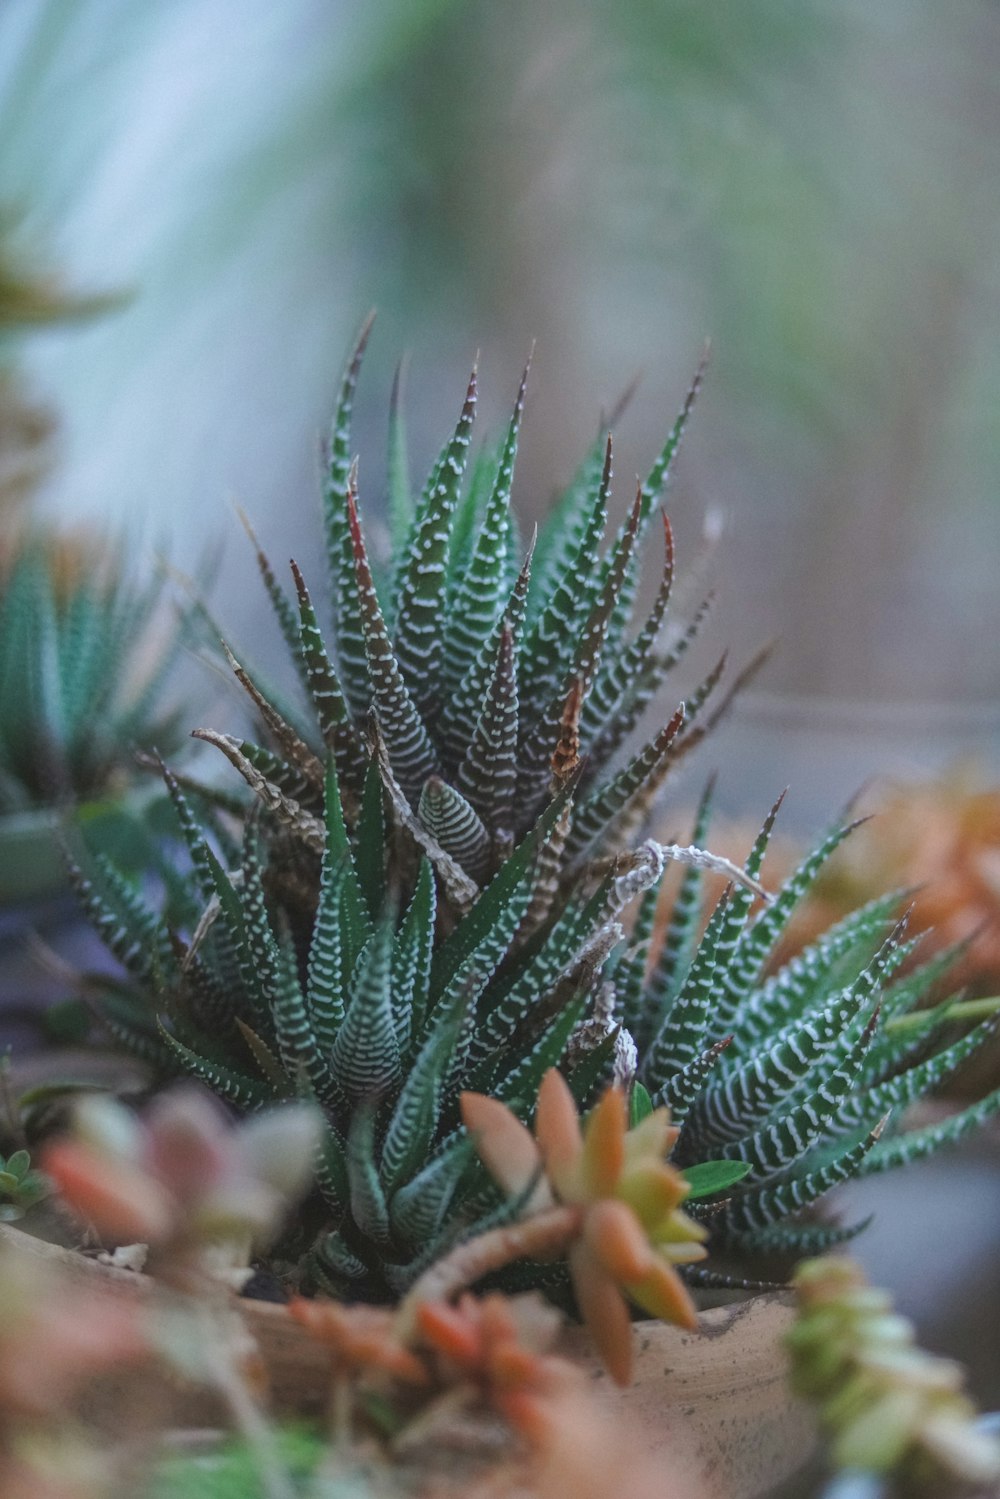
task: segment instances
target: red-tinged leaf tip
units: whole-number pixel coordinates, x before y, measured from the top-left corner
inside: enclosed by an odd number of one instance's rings
[[[307,586],[300,568],[293,557],[290,561],[290,568],[298,595],[301,604],[307,606],[311,601]]]
[[[54,1141],[45,1151],[40,1162],[42,1170],[52,1179],[65,1202],[78,1217],[93,1224],[102,1239],[116,1244],[139,1242],[154,1244],[163,1240],[171,1231],[176,1205],[173,1198],[158,1182],[137,1168],[110,1160],[77,1141],[67,1139]]]
[[[460,1364],[470,1367],[477,1362],[481,1354],[481,1344],[474,1324],[458,1310],[443,1302],[423,1302],[417,1309],[417,1321],[420,1334],[433,1349]]]

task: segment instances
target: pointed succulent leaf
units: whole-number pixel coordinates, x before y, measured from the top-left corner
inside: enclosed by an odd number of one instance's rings
[[[329,465],[323,500],[323,513],[327,560],[333,604],[333,630],[340,676],[348,702],[356,719],[361,720],[371,699],[359,597],[355,581],[354,552],[348,518],[348,496],[351,466],[351,422],[355,391],[363,357],[373,323],[373,315],[369,315],[362,326],[343,374],[330,437]]]
[[[592,578],[606,524],[612,477],[612,443],[609,435],[600,481],[596,488],[588,521],[576,552],[564,574],[558,579],[544,607],[527,632],[523,647],[521,679],[522,744],[528,739],[537,718],[560,689],[560,684],[571,668],[573,650],[586,597],[581,600],[581,579]]]
[[[245,1110],[261,1107],[275,1098],[274,1088],[233,1069],[199,1055],[177,1039],[161,1026],[160,1031],[163,1041],[179,1065],[179,1070],[202,1081],[213,1091],[237,1107]]]
[[[297,767],[311,784],[318,788],[322,785],[323,763],[307,743],[289,718],[273,700],[273,694],[264,691],[223,641],[222,645],[228,664],[255,706],[285,761],[290,765]]]
[[[645,1055],[643,1066],[643,1081],[653,1097],[658,1097],[671,1077],[699,1059],[705,1050],[706,1042],[719,1038],[705,1037],[710,1020],[714,1023],[714,1002],[716,990],[716,954],[728,921],[728,909],[734,892],[728,886],[717,904],[683,985],[665,1015]]]
[[[685,722],[686,707],[683,703],[652,741],[606,784],[585,798],[576,814],[567,847],[567,856],[579,860],[585,855],[600,852],[618,821],[627,814],[635,800],[643,795],[652,783],[657,782],[670,760],[672,749]]]
[[[289,945],[275,941],[272,945],[270,980],[271,1003],[270,1008],[282,1064],[292,1083],[298,1086],[306,1085],[326,1108],[335,1108],[342,1103],[343,1096],[337,1086],[328,1061],[321,1048],[298,976],[295,952]]]
[[[727,1232],[727,1243],[739,1252],[740,1248],[752,1254],[758,1255],[800,1258],[820,1255],[853,1239],[870,1225],[873,1214],[853,1225],[794,1223],[778,1223],[767,1229],[754,1231],[745,1235],[735,1232]]]
[[[414,811],[395,777],[388,755],[388,751],[376,720],[371,727],[373,743],[382,779],[395,820],[410,836],[416,846],[431,862],[447,899],[455,911],[464,913],[469,909],[479,892],[479,887],[450,853],[445,850]]]
[[[642,896],[634,922],[627,951],[622,954],[616,966],[614,977],[617,999],[617,1007],[623,1023],[630,1032],[643,1013],[646,978],[653,932],[660,899],[660,882],[655,882]]]
[[[359,1104],[352,1116],[347,1145],[347,1170],[349,1186],[351,1215],[363,1235],[377,1246],[387,1245],[390,1238],[388,1208],[380,1179],[375,1154],[375,1104],[370,1101]]]
[[[401,923],[394,945],[392,964],[392,993],[398,1043],[402,1054],[407,1056],[421,1031],[428,1008],[430,968],[436,912],[436,887],[430,861],[424,858],[421,864],[413,897]]]
[[[900,892],[893,892],[851,913],[756,987],[746,989],[736,1011],[738,1053],[751,1054],[760,1046],[769,1044],[787,1023],[830,1002],[858,970],[859,964],[866,964],[873,947],[881,941],[893,923],[901,902]],[[733,982],[731,972],[726,982]]]
[[[353,488],[348,488],[347,509],[356,573],[356,589],[360,604],[361,624],[371,686],[370,701],[374,706],[395,772],[407,796],[415,796],[426,777],[438,771],[436,754],[397,660],[378,601],[358,517]]]
[[[561,496],[557,498],[545,517],[538,536],[536,581],[530,601],[529,618],[534,620],[545,606],[558,582],[570,569],[591,521],[593,497],[600,484],[602,472],[606,459],[607,435],[615,423],[602,421],[598,435]]]
[[[418,807],[418,817],[430,834],[473,880],[480,881],[488,868],[490,857],[490,836],[476,811],[459,791],[437,777],[432,776],[425,782]]]
[[[751,1166],[751,1179],[770,1178],[802,1159],[811,1146],[820,1140],[833,1121],[856,1079],[871,1041],[877,1022],[877,1012],[851,1047],[847,1056],[834,1068],[820,1065],[813,1069],[808,1093],[794,1107],[762,1124],[752,1135],[724,1146],[720,1153],[724,1158],[748,1161]]]
[[[700,1138],[715,1147],[739,1138],[760,1123],[787,1097],[802,1088],[814,1093],[827,1058],[844,1059],[860,1016],[866,1015],[898,952],[898,941],[891,937],[857,980],[821,1010],[789,1022],[767,1046],[761,1048],[708,1087],[695,1114]]]
[[[95,872],[100,882],[100,888],[67,853],[65,859],[68,880],[88,918],[113,956],[141,982],[160,983],[176,969],[176,960],[171,949],[165,924],[144,906],[139,896],[110,862],[95,854]]]
[[[861,822],[835,827],[802,862],[782,887],[773,901],[747,930],[737,948],[730,971],[729,991],[731,998],[745,993],[759,973],[765,961],[782,934],[796,906],[814,882],[822,866],[845,839]]]
[[[343,1021],[346,1010],[344,934],[341,913],[345,889],[354,872],[349,868],[349,854],[336,852],[328,838],[320,875],[319,897],[309,950],[306,998],[311,1024],[321,1052],[328,1054]]]
[[[659,1029],[689,970],[698,946],[702,915],[704,872],[695,865],[684,869],[678,893],[666,925],[659,954],[647,985],[641,1018],[636,1016],[630,1027],[643,1053]],[[707,835],[715,786],[713,776],[708,782],[699,803],[692,831],[692,844],[704,846]]]
[[[964,1036],[921,1062],[863,1091],[854,1091],[838,1111],[836,1125],[838,1131],[845,1132],[866,1126],[888,1114],[899,1116],[905,1108],[935,1092],[971,1056],[997,1032],[997,1021],[990,1019],[975,1027]]]
[[[313,604],[301,571],[294,560],[290,564],[297,592],[299,609],[300,648],[304,663],[306,685],[315,709],[319,729],[327,749],[333,752],[344,776],[358,783],[363,775],[364,753],[360,738],[353,726],[349,709],[333,664],[326,650]]]
[[[352,1103],[381,1096],[398,1082],[401,1072],[401,1062],[393,1012],[391,983],[392,926],[384,918],[378,925],[359,961],[346,1013],[334,1043],[331,1066],[339,1088]]]
[[[320,819],[306,809],[292,797],[287,795],[274,783],[268,780],[243,753],[241,742],[232,736],[201,728],[192,730],[192,736],[216,746],[239,772],[267,811],[271,813],[308,848],[321,854],[324,844],[323,824]]]
[[[509,983],[493,986],[480,1008],[472,1052],[473,1061],[509,1046],[510,1038],[549,999],[558,984],[581,960],[606,914],[611,881],[610,875],[587,902],[568,904],[529,960],[514,973]]]
[[[385,895],[386,863],[385,842],[385,817],[382,779],[378,759],[374,757],[369,761],[366,773],[356,839],[354,859],[358,885],[371,919],[375,920],[382,909]]]
[[[580,742],[579,716],[598,667],[610,617],[632,554],[638,522],[640,496],[636,498],[628,525],[610,566],[603,588],[595,600],[571,656],[567,657],[567,675],[527,736],[522,734],[518,757],[520,769],[518,795],[525,805],[532,806],[546,788],[559,761],[565,757],[561,742],[568,723],[572,724],[572,748],[574,761],[579,762]]]
[[[474,1146],[464,1133],[452,1137],[417,1175],[393,1194],[390,1204],[390,1219],[393,1231],[405,1242],[415,1245],[424,1245],[436,1239],[463,1177],[474,1158]]]
[[[382,1152],[381,1175],[387,1194],[391,1195],[400,1184],[410,1178],[429,1155],[439,1121],[446,1079],[449,1073],[452,1054],[464,1019],[465,997],[459,994],[458,1001],[440,1015],[427,1036],[406,1076],[387,1128]]]
[[[511,827],[512,806],[517,780],[518,701],[516,657],[513,630],[505,624],[500,636],[495,669],[489,683],[470,743],[457,772],[456,785],[490,828],[505,830]]]
[[[269,559],[260,543],[247,514],[239,507],[237,513],[251,543],[254,548],[259,572],[283,637],[303,684],[307,685],[305,668],[306,664],[300,652],[300,634],[295,609],[279,583]]]
[[[878,1137],[874,1131],[870,1135],[850,1145],[832,1159],[815,1165],[808,1158],[800,1171],[784,1180],[741,1188],[734,1195],[726,1212],[726,1231],[732,1229],[745,1236],[759,1230],[765,1230],[796,1212],[811,1205],[837,1185],[859,1174]],[[747,1248],[753,1247],[753,1239],[743,1238]]]
[[[316,1153],[316,1180],[326,1202],[335,1214],[342,1215],[349,1200],[350,1187],[347,1163],[347,1153],[345,1143],[328,1119],[323,1121],[323,1127]]]
[[[708,348],[706,344],[678,416],[640,489],[641,501],[637,527],[639,539],[644,535],[655,505],[663,494],[669,480],[674,461],[703,382],[708,360]],[[618,604],[612,629],[613,639],[622,633],[627,623],[636,594],[639,576],[638,568],[632,567],[628,571]],[[618,539],[624,534],[624,525]]]
[[[615,714],[619,713],[649,666],[652,653],[666,617],[674,575],[674,547],[672,530],[667,515],[663,514],[665,557],[660,583],[652,610],[634,640],[623,646],[612,641],[594,681],[581,714],[580,730],[582,742],[588,746],[595,742]]]
[[[503,632],[508,629],[516,651],[521,635],[530,581],[534,541],[513,584],[503,613],[482,645],[459,687],[443,705],[437,723],[437,732],[444,756],[450,765],[459,765],[467,754],[473,733],[482,713],[485,700],[496,672]]]
[[[856,1174],[865,1175],[896,1168],[924,1158],[942,1148],[952,1144],[1000,1112],[1000,1087],[977,1102],[939,1122],[903,1133],[879,1142],[869,1157],[862,1162]]]
[[[262,1036],[237,1016],[235,1026],[246,1048],[262,1076],[271,1086],[278,1096],[286,1095],[294,1085],[294,1074],[291,1078],[276,1053]]]
[[[420,714],[432,709],[440,693],[443,664],[442,620],[452,524],[468,456],[477,399],[477,375],[473,369],[456,430],[440,456],[414,518],[411,541],[399,581],[395,611],[395,651],[400,670]]]
[[[495,1086],[495,1096],[511,1103],[517,1113],[519,1100],[529,1108],[533,1108],[541,1078],[551,1068],[557,1066],[564,1056],[570,1036],[585,1014],[589,989],[584,985],[563,1007],[560,1012],[513,1066],[503,1068]]]
[[[725,1036],[709,1046],[679,1071],[672,1074],[655,1096],[656,1106],[665,1106],[669,1109],[672,1122],[679,1126],[686,1123],[692,1104],[702,1094],[710,1075],[724,1052],[731,1042],[731,1036]]]
[[[432,988],[446,987],[460,966],[475,952],[480,955],[480,961],[492,970],[503,956],[524,913],[531,893],[533,864],[539,850],[550,836],[564,808],[571,799],[574,788],[570,783],[552,801],[512,854],[505,862],[448,939],[437,949],[432,966]]]
[[[449,609],[444,668],[447,682],[453,690],[463,681],[474,662],[484,640],[489,637],[504,607],[508,589],[507,576],[510,500],[521,419],[530,362],[524,371],[484,515],[459,587]]]

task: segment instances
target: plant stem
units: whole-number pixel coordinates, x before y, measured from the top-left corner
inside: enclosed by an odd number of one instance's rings
[[[919,1029],[922,1025],[941,1024],[947,1022],[957,1022],[987,1018],[1000,1012],[1000,995],[955,1002],[938,1015],[933,1009],[920,1011],[890,1018],[884,1027],[887,1032],[895,1032]]]
[[[236,1364],[231,1342],[225,1327],[220,1327],[218,1319],[210,1315],[206,1320],[206,1347],[214,1349],[211,1364],[215,1387],[227,1406],[236,1427],[255,1455],[261,1486],[266,1499],[294,1499],[294,1490],[277,1454],[273,1432],[253,1398]]]
[[[580,1232],[584,1209],[575,1205],[560,1205],[542,1211],[524,1220],[492,1229],[455,1247],[448,1255],[428,1268],[417,1280],[400,1305],[397,1321],[398,1335],[405,1340],[414,1334],[418,1306],[426,1302],[448,1300],[484,1276],[522,1258],[548,1258],[564,1252]]]

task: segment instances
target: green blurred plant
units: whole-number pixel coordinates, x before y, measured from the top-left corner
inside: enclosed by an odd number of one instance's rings
[[[794,1391],[817,1403],[828,1441],[831,1464],[837,1469],[895,1476],[939,1494],[943,1483],[994,1484],[1000,1477],[1000,1441],[975,1429],[976,1409],[962,1391],[965,1373],[957,1363],[929,1355],[915,1345],[913,1325],[894,1312],[889,1295],[868,1285],[862,1270],[850,1260],[836,1257],[802,1262],[793,1279],[799,1304],[798,1320],[786,1339],[792,1362],[791,1381]]]
[[[44,1174],[32,1168],[30,1152],[19,1148],[5,1159],[0,1155],[0,1221],[15,1221],[48,1195],[50,1186]]]
[[[177,746],[179,716],[162,708],[165,679],[175,663],[187,621],[182,613],[171,625],[163,614],[163,575],[139,582],[126,564],[121,547],[29,529],[0,547],[0,813],[71,800],[95,799],[120,791],[132,777],[134,750]]]

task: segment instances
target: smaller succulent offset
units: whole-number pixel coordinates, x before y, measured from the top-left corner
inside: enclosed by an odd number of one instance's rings
[[[40,532],[28,532],[0,547],[0,813],[102,796],[117,789],[131,773],[134,749],[169,748],[178,742],[177,715],[165,716],[160,703],[166,676],[174,663],[181,623],[169,629],[165,640],[153,636],[163,587],[162,577],[141,585],[133,580],[118,552],[103,551],[95,542],[77,542]]]
[[[674,543],[658,505],[699,381],[605,549],[611,498],[611,440],[599,440],[533,543],[522,544],[509,501],[525,390],[522,382],[504,439],[469,463],[477,377],[470,379],[456,426],[417,499],[408,495],[398,406],[390,429],[395,554],[377,583],[359,513],[349,425],[364,336],[346,370],[334,424],[324,512],[333,633],[327,643],[303,571],[293,563],[291,596],[258,548],[259,568],[298,673],[298,698],[279,699],[241,662],[230,662],[261,717],[260,742],[202,729],[257,796],[235,828],[165,773],[192,868],[156,910],[105,861],[78,871],[80,897],[129,975],[102,1002],[109,1034],[164,1073],[196,1075],[241,1111],[308,1094],[325,1116],[319,1192],[282,1248],[304,1284],[356,1298],[399,1297],[457,1244],[524,1213],[523,1192],[504,1199],[462,1125],[460,1094],[488,1095],[527,1124],[545,1072],[557,1066],[584,1114],[615,1080],[636,1123],[653,1110],[670,1110],[640,1138],[675,1139],[671,1164],[714,1200],[688,1208],[708,1229],[708,1246],[742,1254],[812,1252],[845,1232],[799,1216],[849,1175],[894,1167],[949,1141],[1000,1106],[1000,1091],[944,1124],[893,1134],[898,1118],[991,1033],[994,1019],[953,1040],[936,1010],[906,1020],[946,964],[946,957],[900,976],[911,949],[893,892],[852,913],[776,974],[767,966],[797,903],[850,829],[836,827],[768,901],[759,883],[776,805],[741,868],[706,852],[707,798],[688,846],[641,839],[661,783],[712,724],[720,663],[638,750],[625,748],[658,687],[692,638],[700,616],[669,634]],[[641,543],[662,518],[662,572],[650,611],[638,607]],[[651,943],[665,869],[679,860],[686,874],[658,952]],[[569,1297],[566,1266],[527,1266],[518,1282]],[[730,882],[701,933],[703,869],[721,868]],[[690,1282],[714,1273],[711,1261],[679,1268]]]
[[[16,1149],[5,1159],[0,1155],[0,1222],[20,1219],[34,1206],[48,1195],[51,1186],[43,1173],[33,1168],[29,1152],[24,1149]]]

